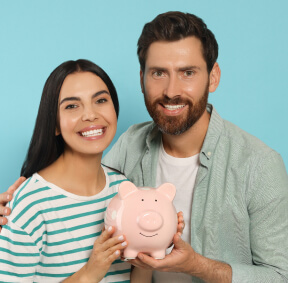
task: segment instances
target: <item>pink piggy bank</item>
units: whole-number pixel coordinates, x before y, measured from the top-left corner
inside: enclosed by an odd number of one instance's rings
[[[125,181],[120,184],[118,193],[111,201],[107,208],[105,218],[105,224],[106,230],[110,225],[116,228],[114,235],[124,234],[128,242],[128,246],[124,251],[123,257],[127,259],[132,259],[136,258],[138,253],[141,252],[148,254],[157,259],[163,259],[165,256],[165,250],[171,243],[174,235],[177,231],[178,220],[176,211],[172,202],[176,192],[175,186],[169,183],[165,183],[156,189],[147,187],[139,188],[129,181]]]

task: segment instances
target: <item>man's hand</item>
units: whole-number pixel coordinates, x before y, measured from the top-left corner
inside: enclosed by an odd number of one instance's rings
[[[4,206],[8,203],[8,202],[12,200],[13,192],[14,194],[15,190],[27,179],[24,177],[20,177],[15,183],[8,188],[7,192],[0,194],[0,225],[1,225],[3,225],[7,224],[7,219],[4,217],[10,215],[11,211],[10,208]],[[2,228],[1,226],[0,226],[0,233]]]
[[[232,270],[229,264],[220,262],[206,258],[195,252],[191,246],[187,243],[183,241],[178,233],[173,238],[174,247],[171,253],[161,260],[157,260],[149,256],[142,253],[139,253],[137,258],[130,261],[133,265],[140,268],[157,270],[164,272],[179,272],[184,273],[200,278],[206,282],[215,283],[232,283]]]
[[[183,241],[178,233],[175,234],[173,239],[174,247],[171,253],[167,255],[163,260],[157,260],[143,253],[139,253],[136,259],[130,261],[133,265],[141,268],[150,269],[154,269],[159,271],[170,272],[180,272],[189,273],[191,266],[195,260],[196,253],[189,244]]]

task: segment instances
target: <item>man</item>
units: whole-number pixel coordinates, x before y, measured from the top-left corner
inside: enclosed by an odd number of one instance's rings
[[[220,117],[212,105],[208,104],[208,93],[216,90],[220,80],[220,69],[217,61],[218,45],[213,34],[199,18],[193,15],[175,12],[158,15],[152,22],[145,25],[138,42],[138,55],[141,67],[140,76],[142,90],[148,112],[154,121],[132,126],[120,138],[104,159],[105,164],[121,171],[138,186],[157,186],[165,182],[175,183],[177,190],[175,204],[177,211],[183,210],[186,224],[182,239],[177,234],[173,239],[174,247],[171,253],[162,260],[157,260],[140,253],[132,263],[141,267],[154,270],[154,282],[262,282],[288,282],[288,177],[281,157],[274,151],[255,138]]]

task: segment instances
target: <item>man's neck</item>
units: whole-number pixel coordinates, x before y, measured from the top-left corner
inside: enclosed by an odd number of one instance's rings
[[[162,139],[164,148],[166,152],[170,155],[175,157],[182,158],[190,157],[200,152],[207,132],[209,124],[210,118],[210,112],[205,111],[199,120],[189,129],[183,133],[179,135],[172,135],[162,134]]]

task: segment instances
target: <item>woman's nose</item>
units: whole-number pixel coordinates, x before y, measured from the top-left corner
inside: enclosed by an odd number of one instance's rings
[[[98,118],[98,116],[96,112],[92,110],[94,109],[91,108],[88,108],[84,109],[82,116],[82,120],[85,121],[93,121]]]

